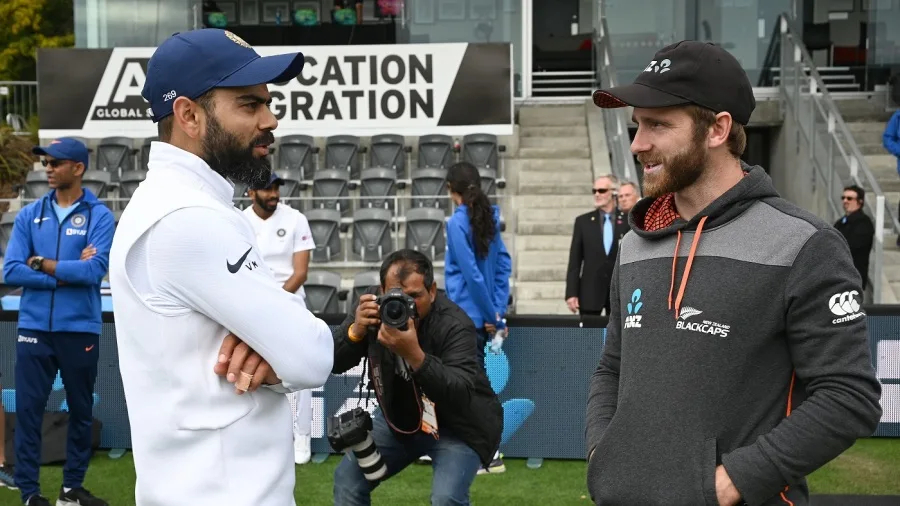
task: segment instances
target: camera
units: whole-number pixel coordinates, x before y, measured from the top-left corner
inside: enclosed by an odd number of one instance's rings
[[[415,300],[398,289],[395,288],[390,290],[378,298],[376,302],[379,306],[379,316],[383,324],[396,328],[403,331],[407,330],[407,323],[410,318],[417,319],[418,315]]]
[[[327,437],[333,449],[338,452],[353,451],[360,467],[367,480],[374,482],[384,477],[387,472],[387,468],[380,455],[371,436],[373,425],[371,417],[364,409],[358,407],[352,410],[329,419],[327,425]]]

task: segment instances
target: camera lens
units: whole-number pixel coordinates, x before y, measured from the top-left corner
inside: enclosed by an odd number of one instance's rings
[[[404,313],[404,307],[402,303],[398,301],[394,300],[387,303],[384,309],[384,313],[386,317],[392,321],[397,321],[403,319]]]

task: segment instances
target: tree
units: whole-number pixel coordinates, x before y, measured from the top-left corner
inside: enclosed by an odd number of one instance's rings
[[[0,5],[0,80],[36,80],[36,49],[44,47],[70,47],[74,45],[74,9],[72,0],[1,0]]]

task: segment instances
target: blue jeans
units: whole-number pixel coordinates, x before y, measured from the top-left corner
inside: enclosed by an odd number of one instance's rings
[[[387,469],[385,477],[378,482],[369,482],[363,474],[352,452],[346,454],[334,472],[334,506],[367,506],[371,504],[370,497],[372,491],[382,482],[401,471],[420,457],[426,454],[432,458],[433,474],[431,501],[432,506],[469,505],[469,489],[481,464],[480,459],[476,452],[445,428],[439,427],[440,440],[435,440],[432,436],[421,432],[411,435],[395,435],[388,426],[379,408],[373,419],[372,437]]]

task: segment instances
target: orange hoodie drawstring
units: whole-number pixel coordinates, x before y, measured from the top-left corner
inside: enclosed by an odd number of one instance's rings
[[[704,224],[708,217],[704,216],[700,220],[696,231],[694,235],[684,273],[682,277],[674,308],[675,310],[674,316],[676,320],[678,319],[681,305],[692,265],[697,249]],[[673,259],[670,289],[668,299],[668,309],[672,311],[672,300],[674,288],[678,254],[682,232],[678,230],[676,244]]]

